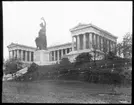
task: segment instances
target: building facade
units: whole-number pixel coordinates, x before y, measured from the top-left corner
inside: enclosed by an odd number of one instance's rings
[[[104,56],[104,54],[109,52],[110,51],[116,51],[115,48],[116,50],[117,37],[106,31],[92,24],[78,24],[77,26],[71,29],[70,29],[72,40],[72,42],[71,43],[67,43],[59,45],[53,46],[48,47],[49,55],[49,60],[52,64],[58,62],[64,57],[68,57],[71,62],[74,62],[76,57],[81,53],[86,52],[88,52],[94,55],[93,51],[95,50],[96,52],[96,58],[98,59],[102,59]],[[24,62],[29,63],[33,62],[34,58],[34,53],[36,50],[36,48],[28,46],[18,44],[14,43],[12,43],[8,46],[9,54],[9,58],[13,58],[14,57],[19,58]]]
[[[27,46],[15,43],[11,43],[8,47],[7,45],[9,52],[9,58],[19,58],[22,62],[27,63],[32,63],[34,60],[34,53],[36,50],[36,48],[34,47]],[[63,56],[72,51],[71,43],[67,43],[65,44],[59,45],[48,47],[49,55],[49,60],[52,64],[55,63],[59,62],[62,58]]]

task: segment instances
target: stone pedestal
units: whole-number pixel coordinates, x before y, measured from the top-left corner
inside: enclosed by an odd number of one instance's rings
[[[39,65],[50,65],[49,58],[49,51],[45,50],[38,50],[34,52],[34,62]]]

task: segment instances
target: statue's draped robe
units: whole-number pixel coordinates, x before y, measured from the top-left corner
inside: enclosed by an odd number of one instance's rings
[[[37,48],[38,49],[39,48],[41,50],[46,50],[47,48],[47,44],[46,35],[46,31],[44,27],[41,29],[40,28],[39,35],[35,40]]]

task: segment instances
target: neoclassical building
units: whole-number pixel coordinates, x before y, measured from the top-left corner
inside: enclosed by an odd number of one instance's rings
[[[58,62],[64,57],[68,57],[71,62],[75,61],[76,55],[77,57],[80,53],[87,52],[92,53],[90,54],[94,55],[93,51],[96,51],[96,58],[98,59],[102,59],[104,56],[104,54],[110,51],[116,51],[116,49],[117,37],[106,31],[92,24],[82,24],[80,23],[75,27],[71,29],[70,29],[72,40],[72,42],[59,45],[53,46],[48,47],[49,55],[49,59],[50,63],[54,64],[54,63]],[[11,43],[8,47],[7,45],[9,52],[9,58],[15,57],[20,58],[23,62],[28,63],[30,63],[34,61],[34,53],[36,49],[36,48],[28,46],[15,43]]]

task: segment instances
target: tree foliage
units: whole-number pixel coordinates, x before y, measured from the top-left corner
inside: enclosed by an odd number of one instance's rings
[[[129,33],[125,34],[123,37],[123,41],[117,44],[117,50],[120,56],[122,53],[125,58],[127,53],[130,55],[132,55],[132,35]]]
[[[61,65],[66,65],[70,64],[70,62],[68,58],[62,58],[60,62]]]
[[[114,52],[110,51],[105,57],[107,57],[105,59],[113,60],[117,58],[116,54]]]
[[[86,62],[90,62],[92,59],[92,55],[88,53],[83,53],[79,54],[76,58],[76,64],[81,64]]]
[[[20,59],[13,58],[11,59],[6,60],[4,66],[5,64],[5,74],[11,74],[15,73],[19,70],[23,68],[22,67],[23,64],[20,60]]]
[[[71,63],[68,58],[62,58],[58,67],[58,69],[68,69],[71,65]]]

